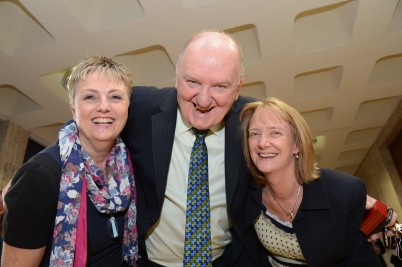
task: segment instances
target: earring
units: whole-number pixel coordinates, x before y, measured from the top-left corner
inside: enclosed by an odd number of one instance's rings
[[[297,159],[299,159],[299,154],[297,152],[295,155],[296,160]]]

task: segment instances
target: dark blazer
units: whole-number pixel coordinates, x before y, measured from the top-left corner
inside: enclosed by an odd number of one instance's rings
[[[359,179],[347,174],[331,170],[321,169],[321,178],[303,186],[303,198],[300,206],[293,223],[293,227],[297,237],[304,256],[309,266],[360,266],[364,267],[375,266],[382,266],[374,252],[372,245],[366,241],[366,237],[359,230],[365,212],[366,194],[366,189],[364,183]],[[261,212],[262,188],[252,183],[247,206],[246,224],[252,227],[255,220]]]
[[[139,238],[140,252],[143,261],[147,260],[144,235],[157,221],[160,216],[166,187],[169,164],[172,155],[172,151],[178,106],[176,88],[134,87],[129,110],[128,122],[123,132],[122,137],[130,152],[136,178],[137,190],[137,203],[138,215],[137,222]],[[252,100],[251,98],[239,97],[225,119],[225,170],[226,192],[228,211],[233,226],[231,230],[233,238],[232,244],[226,249],[224,254],[230,261],[230,266],[259,266],[262,253],[255,232],[250,230],[246,231],[244,227],[244,211],[246,196],[250,180],[246,166],[242,157],[241,138],[239,126],[239,114],[243,105]]]

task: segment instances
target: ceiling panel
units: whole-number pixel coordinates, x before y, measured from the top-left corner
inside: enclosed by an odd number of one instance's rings
[[[46,146],[55,140],[60,126],[71,117],[68,105],[68,95],[62,84],[63,77],[78,61],[87,56],[96,54],[113,57],[133,70],[135,83],[139,85],[174,86],[175,72],[174,65],[180,50],[189,36],[201,30],[224,30],[233,35],[243,48],[246,79],[240,93],[260,99],[270,96],[279,97],[299,110],[311,126],[315,138],[316,158],[322,166],[354,172],[400,102],[402,94],[402,4],[397,0],[353,0],[349,1],[329,0],[316,1],[312,0],[297,1],[291,0],[210,0],[206,1],[190,0],[125,0],[114,2],[103,0],[58,0],[46,1],[14,0],[8,1],[0,0],[0,114],[0,118],[13,121],[29,130],[32,139]]]

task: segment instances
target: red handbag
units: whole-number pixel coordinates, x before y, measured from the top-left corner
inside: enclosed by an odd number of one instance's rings
[[[371,234],[376,233],[382,231],[385,226],[385,225],[389,223],[392,217],[393,210],[389,208],[388,207],[387,205],[382,202],[378,200],[374,203],[374,204],[373,208],[367,211],[363,219],[362,225],[361,225],[360,229],[366,236],[370,236]]]

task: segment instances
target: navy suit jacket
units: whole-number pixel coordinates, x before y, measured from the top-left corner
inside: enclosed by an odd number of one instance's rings
[[[301,204],[293,222],[293,227],[295,232],[305,259],[309,266],[340,266],[358,266],[365,267],[382,266],[378,258],[375,254],[371,243],[367,242],[363,233],[359,231],[360,226],[365,212],[366,194],[366,188],[363,182],[359,179],[350,175],[332,170],[325,169],[321,169],[321,178],[303,186],[303,198]],[[252,183],[248,199],[246,219],[246,224],[252,227],[256,218],[260,215],[262,208],[262,188]]]
[[[140,255],[145,262],[147,258],[144,235],[155,223],[160,217],[166,186],[170,160],[172,156],[172,152],[178,107],[176,88],[159,89],[154,87],[134,87],[131,99],[127,124],[121,135],[130,152],[136,178],[137,192],[137,224],[139,237]],[[233,238],[232,243],[225,253],[230,260],[230,266],[259,266],[262,258],[261,248],[255,233],[252,228],[244,229],[244,222],[245,202],[250,179],[246,166],[242,156],[241,138],[239,126],[239,114],[243,105],[253,100],[253,98],[239,97],[225,118],[225,171],[226,193],[228,212],[232,225],[231,233]]]

